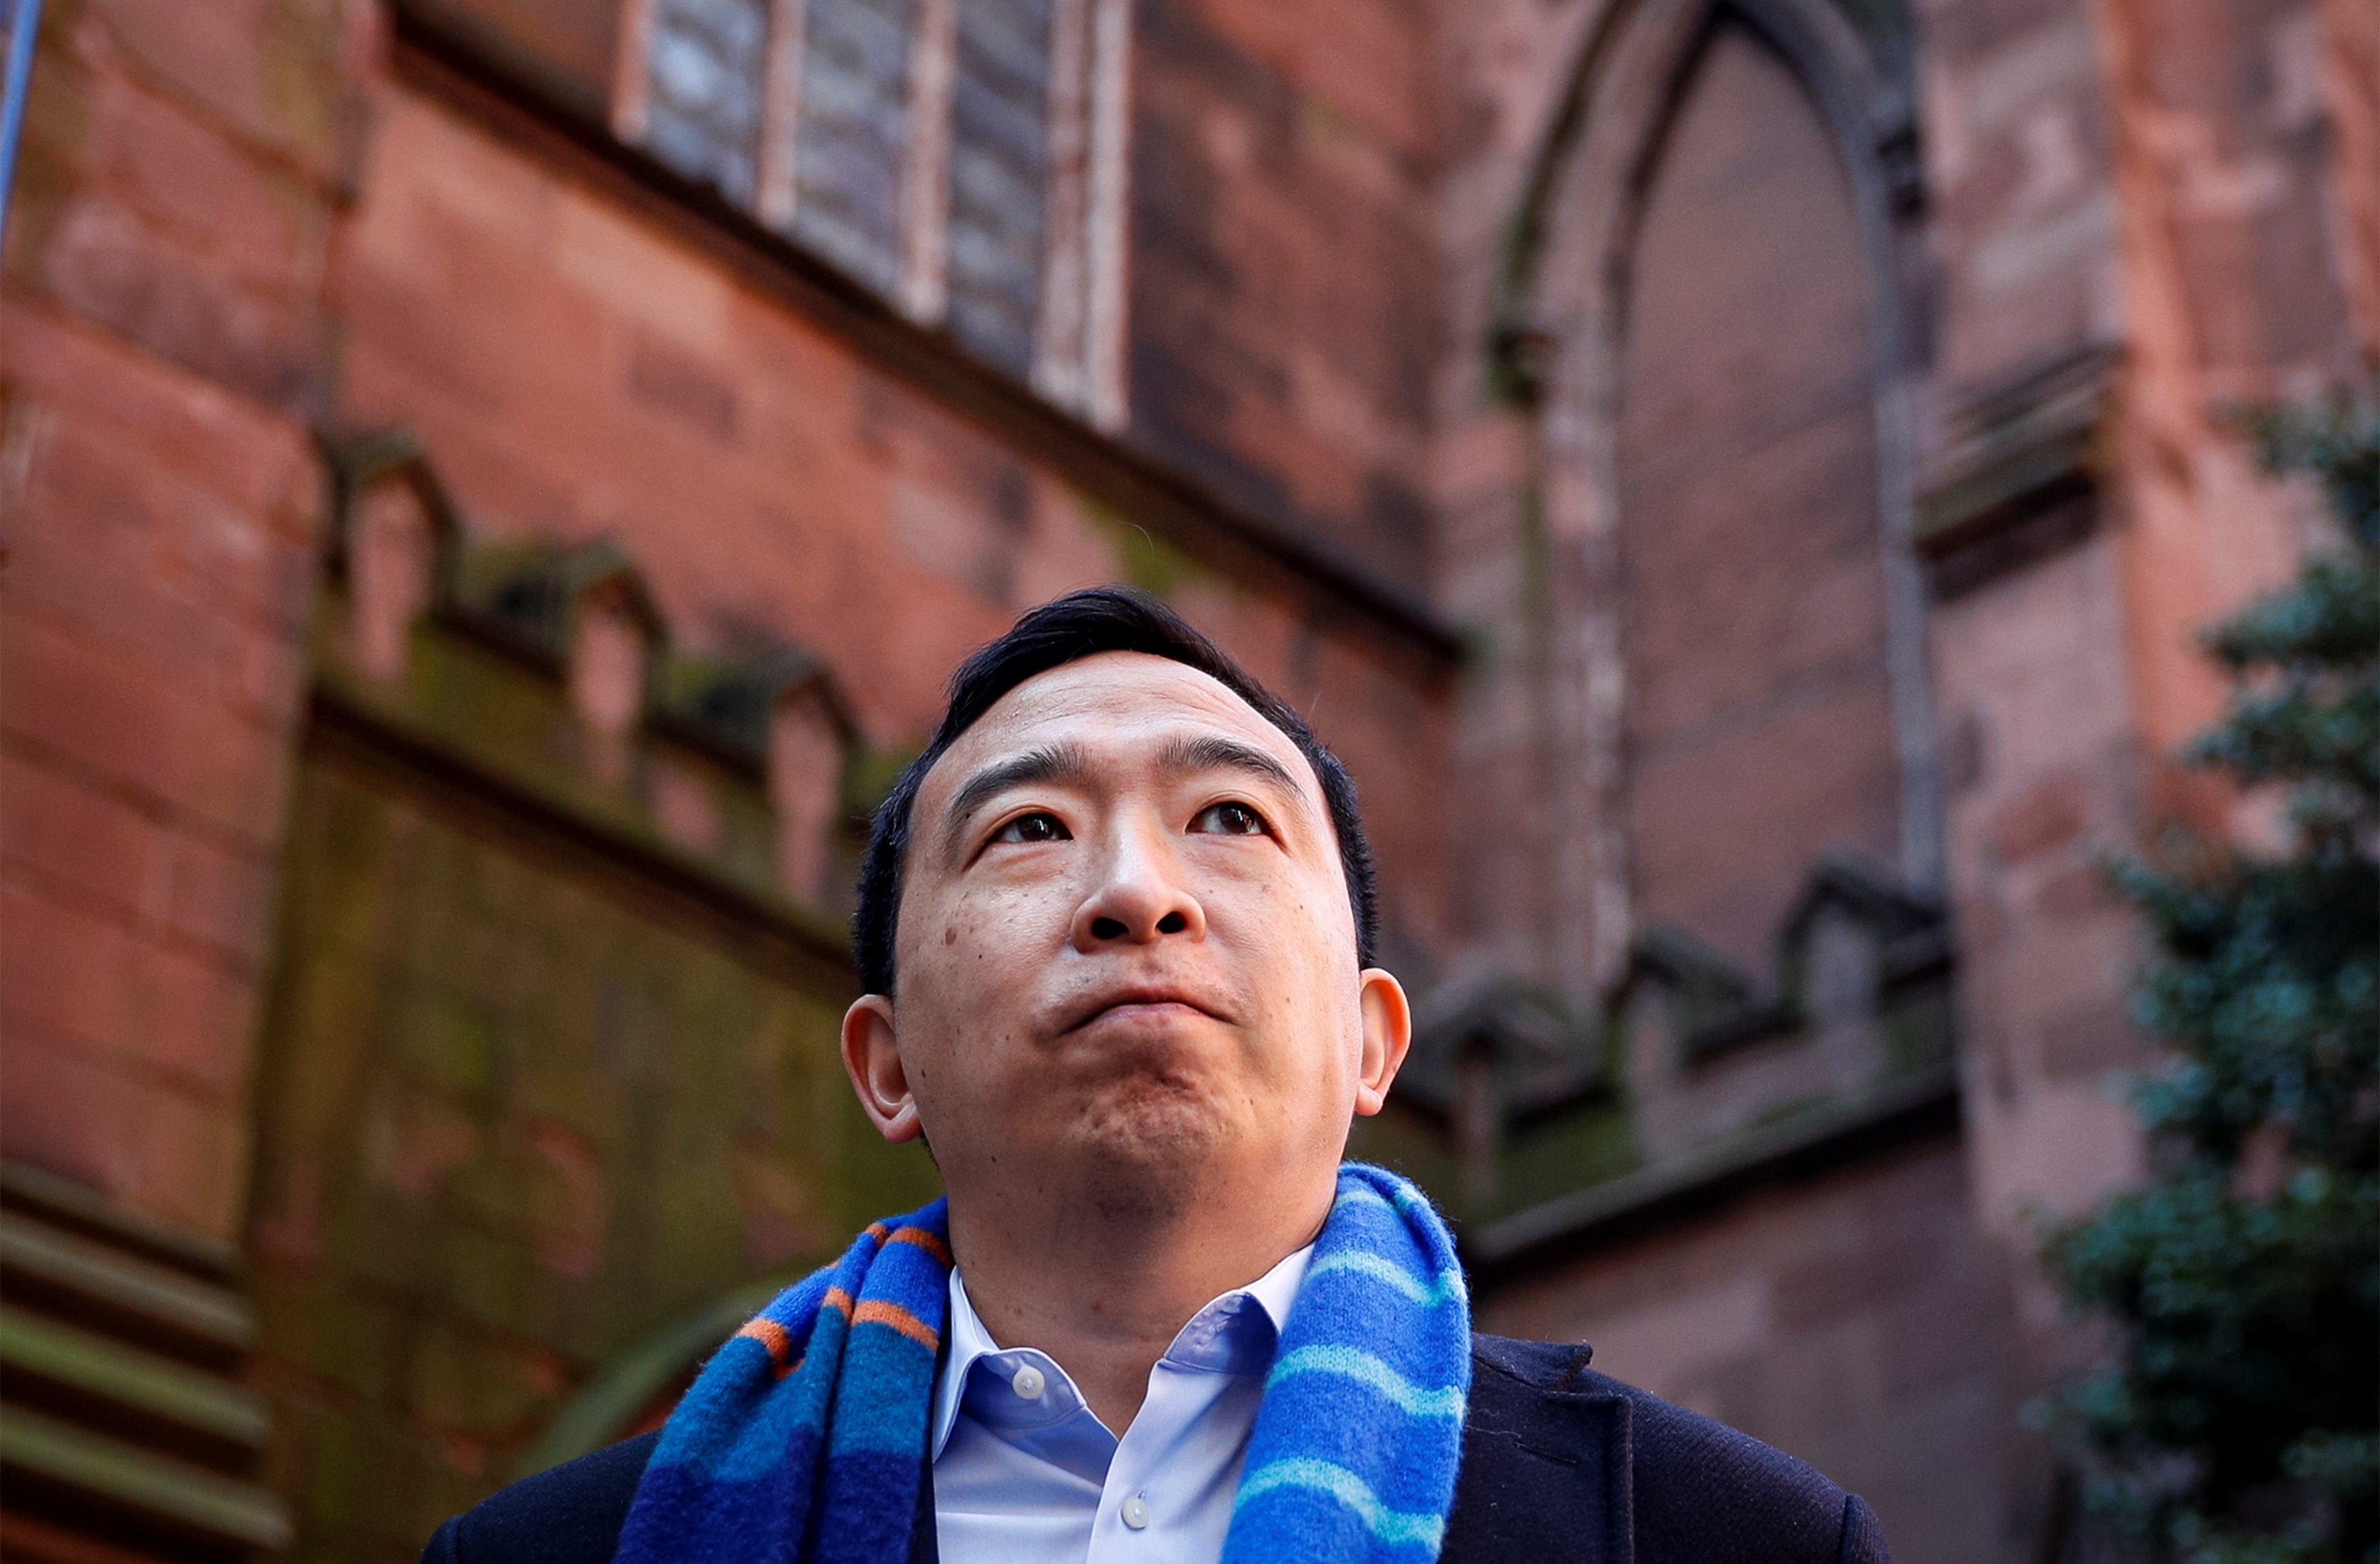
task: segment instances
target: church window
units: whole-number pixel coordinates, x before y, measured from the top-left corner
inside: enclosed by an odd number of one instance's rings
[[[704,186],[856,281],[920,325],[947,333],[960,348],[1107,430],[1125,422],[1123,350],[1130,0],[396,0],[401,11],[455,40],[569,114],[600,122],[679,176]]]
[[[1121,311],[1128,0],[620,0],[608,114],[613,131],[686,177],[707,184],[927,326],[947,331],[962,348],[1107,428],[1123,422]],[[559,6],[561,0],[468,0],[474,7]]]

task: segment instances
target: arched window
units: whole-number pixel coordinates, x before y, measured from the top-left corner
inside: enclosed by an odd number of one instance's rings
[[[1883,528],[1872,275],[1852,185],[1836,136],[1793,69],[1746,25],[1721,18],[1687,67],[1647,171],[1626,270],[1616,450],[1626,670],[1626,827],[1636,922],[1682,924],[1752,972],[1768,970],[1775,930],[1819,855],[1847,849],[1889,866],[1901,856],[1902,810]]]
[[[688,178],[710,185],[762,223],[821,257],[922,324],[946,329],[963,348],[1108,430],[1124,422],[1123,347],[1130,0],[391,0],[401,21],[426,27],[570,117],[607,121],[613,133]]]
[[[684,175],[710,183],[765,224],[810,249],[923,323],[945,327],[969,351],[1109,427],[1120,421],[1127,0],[623,0],[611,115],[614,131]]]

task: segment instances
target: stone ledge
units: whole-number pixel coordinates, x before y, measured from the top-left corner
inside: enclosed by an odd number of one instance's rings
[[[1931,593],[1938,600],[1952,599],[2080,541],[2096,528],[2100,509],[2101,445],[2118,364],[2117,349],[2095,344],[2040,362],[1968,394],[1949,420],[1948,437],[1921,477],[1911,536],[1912,549],[1925,564]]]
[[[857,993],[847,930],[840,920],[746,885],[692,852],[572,806],[529,778],[500,774],[451,738],[368,698],[353,686],[322,678],[311,690],[305,744],[310,748],[359,751],[410,781],[472,811],[492,816],[526,839],[577,849],[593,862],[612,865],[727,924],[735,934],[774,945],[831,975],[838,987]]]
[[[1650,1221],[1716,1201],[1762,1180],[1836,1163],[1904,1137],[1955,1127],[1959,1120],[1960,1089],[1955,1061],[1946,1061],[1875,1088],[1859,1097],[1815,1106],[1671,1162],[1626,1175],[1457,1234],[1459,1249],[1474,1274],[1523,1268],[1619,1237]]]
[[[9,1558],[205,1558],[284,1549],[294,1536],[286,1504],[256,1476],[273,1431],[273,1408],[246,1371],[258,1329],[254,1308],[237,1285],[237,1255],[210,1237],[169,1227],[38,1167],[6,1162],[0,1175],[0,1467],[6,1470],[6,1525],[21,1535],[0,1539]]]

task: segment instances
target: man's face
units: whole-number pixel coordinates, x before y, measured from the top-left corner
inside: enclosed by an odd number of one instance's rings
[[[1003,1175],[1111,1177],[1118,1204],[1163,1201],[1222,1160],[1242,1175],[1299,1177],[1336,1167],[1353,1111],[1376,1111],[1404,1049],[1404,1002],[1385,973],[1358,973],[1354,923],[1335,837],[1314,770],[1287,737],[1212,677],[1156,656],[1111,652],[1028,679],[996,703],[928,772],[915,802],[895,943],[897,996],[863,999],[845,1022],[845,1053],[863,1099],[890,1136],[926,1133],[954,1198]]]

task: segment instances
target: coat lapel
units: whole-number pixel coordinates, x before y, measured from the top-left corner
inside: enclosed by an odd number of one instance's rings
[[[1518,1558],[1560,1558],[1584,1564],[1633,1564],[1631,1408],[1623,1397],[1565,1389],[1572,1366],[1585,1366],[1582,1350],[1480,1338],[1475,1343],[1474,1383],[1464,1426],[1463,1461],[1440,1564],[1481,1564]]]

